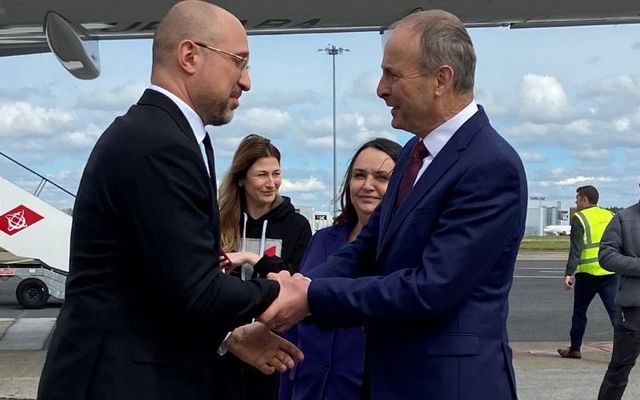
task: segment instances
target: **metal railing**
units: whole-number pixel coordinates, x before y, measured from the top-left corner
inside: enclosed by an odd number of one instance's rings
[[[22,168],[39,177],[41,180],[37,186],[33,194],[34,196],[39,197],[46,184],[49,183],[59,189],[75,198],[76,195],[42,175],[21,163],[0,151],[0,155],[4,157]]]

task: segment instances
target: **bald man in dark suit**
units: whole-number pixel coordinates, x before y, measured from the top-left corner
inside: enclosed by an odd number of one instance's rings
[[[279,283],[260,279],[245,282],[223,273],[219,267],[219,220],[212,146],[204,125],[220,125],[230,122],[242,92],[251,89],[247,66],[249,51],[244,27],[232,14],[209,3],[192,0],[176,4],[159,25],[154,35],[151,85],[125,115],[117,118],[99,139],[89,159],[81,181],[74,210],[70,266],[65,300],[52,338],[39,389],[38,399],[150,399],[210,399],[216,391],[209,362],[229,331],[262,313],[279,294]],[[255,323],[235,330],[224,344],[238,356],[266,373],[291,367],[300,354],[295,347],[272,333],[263,324]]]

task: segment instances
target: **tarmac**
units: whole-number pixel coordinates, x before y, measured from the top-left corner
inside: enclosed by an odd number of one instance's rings
[[[563,359],[557,354],[556,349],[567,345],[559,342],[512,342],[519,400],[579,400],[596,399],[599,386],[610,358],[612,342],[593,342],[584,344],[582,350],[582,359]],[[0,400],[12,399],[29,400],[35,399],[40,375],[46,355],[46,349],[51,332],[55,322],[55,318],[19,318],[15,319],[0,319]],[[632,372],[624,399],[640,399],[640,368],[636,368]]]
[[[566,346],[567,342],[512,342],[518,394],[520,400],[583,400],[596,399],[599,387],[611,356],[612,342],[585,342],[582,348],[582,359],[563,359],[557,353],[557,349]],[[0,318],[0,400],[35,400],[40,375],[45,358],[49,338],[55,323],[55,318]],[[632,400],[640,399],[640,367],[632,370],[628,386],[623,399]],[[566,253],[524,253],[519,255],[519,259],[559,259],[566,258]]]

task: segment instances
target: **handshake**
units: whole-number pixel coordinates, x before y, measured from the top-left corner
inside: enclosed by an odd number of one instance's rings
[[[294,367],[296,363],[303,360],[303,353],[293,344],[270,331],[283,332],[304,318],[309,314],[307,295],[310,280],[297,273],[292,276],[286,271],[282,271],[278,274],[270,273],[268,279],[279,281],[280,291],[278,296],[263,314],[259,316],[257,321],[235,329],[224,344],[230,351],[243,361],[251,365],[266,374],[271,374],[276,371],[283,372]]]
[[[281,271],[278,273],[269,273],[267,279],[278,281],[280,286],[279,296],[273,302],[270,306],[257,320],[265,324],[272,330],[278,332],[282,332],[288,329],[308,315],[309,311],[307,299],[307,293],[310,280],[299,273],[294,274],[292,277],[288,271]],[[219,262],[222,269],[223,273],[229,273],[244,264],[255,265],[262,258],[258,254],[246,251],[226,253],[220,249],[220,254]]]
[[[309,315],[309,307],[307,297],[308,288],[311,281],[298,272],[292,276],[286,271],[282,271],[278,273],[269,273],[267,277],[269,279],[278,281],[280,287],[280,291],[278,296],[265,311],[265,312],[258,317],[258,321],[262,322],[268,326],[273,330],[279,332],[283,332]]]

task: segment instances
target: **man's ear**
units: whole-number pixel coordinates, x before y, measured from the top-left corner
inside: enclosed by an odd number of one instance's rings
[[[435,74],[437,82],[435,93],[437,96],[441,96],[448,91],[453,87],[454,75],[454,71],[451,66],[447,65],[443,65],[438,68]]]
[[[182,69],[189,74],[194,74],[196,70],[196,65],[200,56],[199,50],[195,48],[197,47],[191,40],[184,40],[180,42],[177,48],[177,60],[180,67]]]

